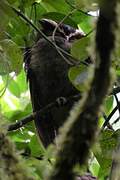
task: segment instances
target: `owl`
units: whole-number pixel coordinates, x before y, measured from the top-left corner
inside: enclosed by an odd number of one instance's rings
[[[38,33],[36,37],[35,42],[33,46],[27,49],[25,59],[25,65],[27,72],[27,77],[29,84],[31,99],[32,103],[33,111],[34,112],[38,111],[50,103],[55,101],[58,97],[67,97],[78,94],[80,92],[73,86],[68,77],[68,73],[70,66],[62,57],[58,52],[55,47],[54,47],[45,39]],[[58,133],[58,129],[63,125],[66,119],[69,115],[69,112],[73,105],[75,101],[72,101],[67,104],[63,106],[59,107],[54,107],[48,111],[41,115],[39,115],[34,119],[36,130],[41,141],[45,147],[54,142],[55,137]],[[79,39],[85,36],[83,32],[68,25],[62,24],[59,25],[54,21],[47,19],[43,19],[39,21],[40,23],[42,32],[48,37],[50,41],[55,42],[57,46],[67,52],[70,52],[70,48],[72,43],[77,39]],[[57,27],[54,37],[53,41],[53,30]],[[69,61],[69,56],[68,58],[66,54],[66,57]]]

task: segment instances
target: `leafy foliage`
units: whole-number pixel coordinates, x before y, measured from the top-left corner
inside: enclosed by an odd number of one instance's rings
[[[1,26],[0,27],[0,97],[1,95],[0,103],[0,107],[1,111],[0,116],[4,116],[4,123],[8,125],[23,118],[33,112],[32,111],[27,83],[24,70],[23,69],[23,60],[24,48],[27,46],[31,46],[34,42],[34,38],[36,33],[32,27],[28,23],[24,21],[16,14],[12,11],[11,6],[13,6],[20,9],[20,11],[30,18],[33,23],[39,26],[38,21],[39,19],[44,18],[52,19],[59,22],[66,16],[65,20],[64,22],[74,27],[81,27],[86,34],[90,32],[94,27],[91,21],[95,21],[95,18],[83,12],[82,10],[86,11],[88,7],[84,1],[72,0],[68,2],[64,0],[58,1],[60,0],[22,0],[24,1],[18,0],[1,0],[0,7]],[[41,179],[48,174],[48,172],[51,168],[54,161],[54,157],[53,150],[50,146],[46,151],[38,140],[35,132],[33,123],[28,123],[26,126],[14,132],[9,132],[8,134],[15,144],[17,149],[21,153],[24,158],[26,162],[31,168],[34,175],[36,179]],[[119,131],[105,129],[107,130],[100,132],[100,138],[96,145],[93,149],[93,152],[90,158],[91,162],[86,165],[92,174],[102,180],[109,175],[111,167],[112,159],[112,154],[117,145],[118,139],[120,135]],[[69,72],[68,76],[74,85],[76,87],[81,91],[86,91],[86,86],[84,82],[93,75],[89,75],[90,70],[83,65],[79,67],[72,67]],[[89,52],[87,48],[91,42],[91,34],[75,42],[72,46],[71,50],[71,54],[80,61],[84,61],[88,56]],[[103,106],[103,112],[107,116],[112,112],[115,102],[112,94],[111,96],[106,97],[106,100]],[[112,63],[115,68],[116,75],[119,77],[119,64]],[[101,114],[100,121],[100,128],[105,121]],[[78,9],[69,16],[68,15],[73,9],[74,5]],[[120,124],[118,124],[116,129],[120,129]]]

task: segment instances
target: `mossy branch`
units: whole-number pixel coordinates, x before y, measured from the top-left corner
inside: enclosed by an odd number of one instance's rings
[[[24,180],[22,179],[29,180],[35,180],[35,179],[32,174],[32,172],[30,168],[28,168],[28,166],[25,162],[19,155],[16,151],[14,144],[11,141],[6,135],[6,133],[2,132],[4,128],[0,125],[0,157],[0,180]]]
[[[78,102],[78,103],[72,111],[70,116],[64,126],[61,130],[61,136],[57,139],[61,142],[58,143],[58,150],[56,154],[56,160],[54,168],[48,178],[50,180],[74,180],[73,173],[73,168],[76,163],[80,163],[81,166],[85,163],[89,153],[89,151],[95,139],[97,130],[98,118],[99,114],[101,110],[101,106],[108,92],[111,85],[111,59],[113,51],[115,47],[115,41],[116,35],[114,30],[117,26],[117,21],[116,8],[117,0],[109,1],[105,0],[105,1],[100,2],[100,15],[98,19],[97,26],[96,37],[95,41],[96,45],[95,53],[96,51],[96,61],[93,82],[92,80],[91,87],[88,92],[81,101]]]

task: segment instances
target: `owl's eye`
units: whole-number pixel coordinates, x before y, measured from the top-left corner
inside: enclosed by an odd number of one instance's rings
[[[63,24],[59,27],[62,29],[63,29],[63,30],[67,37],[68,36],[71,34],[75,33],[76,29],[75,29],[68,25]]]

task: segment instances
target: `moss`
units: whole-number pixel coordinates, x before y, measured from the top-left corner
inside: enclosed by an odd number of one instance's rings
[[[9,138],[10,137],[7,137],[5,132],[0,132],[0,180],[34,180],[34,179],[31,174],[30,170],[27,166],[24,161],[16,151],[14,144],[13,144]],[[5,129],[4,128],[0,128],[1,129]],[[3,131],[5,130],[1,130]]]

